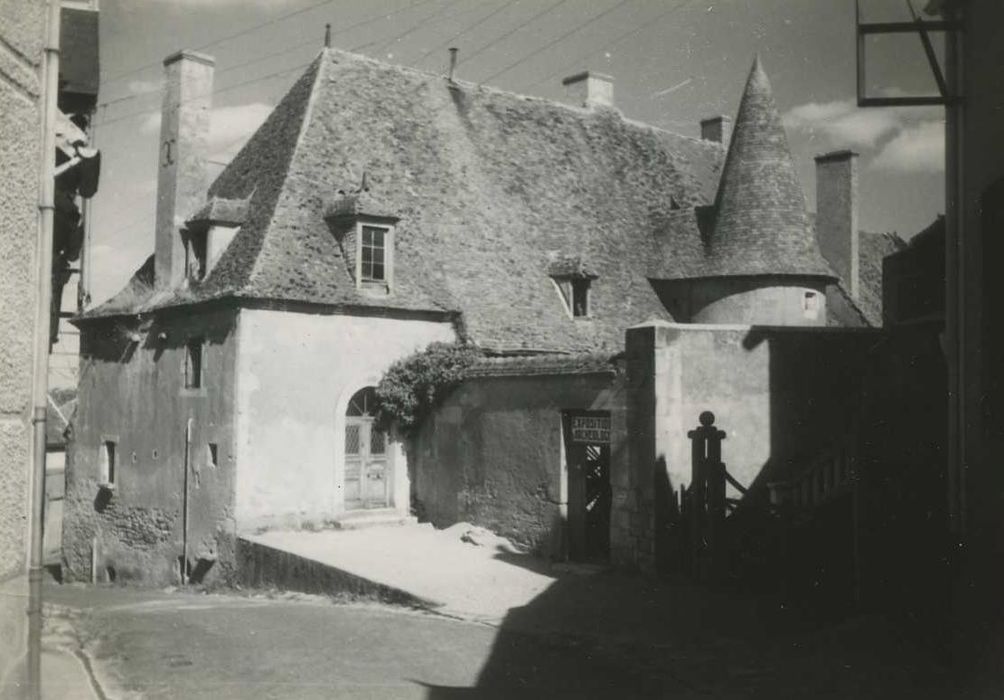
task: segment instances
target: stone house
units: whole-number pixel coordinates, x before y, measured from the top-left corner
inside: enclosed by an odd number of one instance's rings
[[[438,525],[465,518],[487,524],[545,554],[583,558],[594,555],[648,568],[655,557],[652,470],[657,461],[673,484],[686,480],[677,436],[717,389],[724,418],[749,429],[750,449],[740,473],[752,480],[780,449],[771,439],[771,380],[781,359],[801,367],[802,384],[793,381],[791,406],[811,407],[800,442],[804,449],[834,422],[842,404],[812,398],[836,395],[882,311],[873,273],[897,238],[858,232],[855,155],[844,151],[819,159],[820,212],[814,222],[807,210],[765,72],[754,63],[735,124],[723,116],[705,121],[698,140],[626,119],[614,105],[611,78],[587,72],[565,80],[575,105],[538,100],[325,48],[214,183],[206,182],[206,139],[214,60],[186,50],[166,59],[155,252],[117,296],[75,319],[82,333],[79,399],[67,476],[64,555],[69,577],[162,580],[236,575],[241,533],[270,527],[339,524],[363,516],[402,520],[414,505]],[[488,356],[409,446],[373,427],[372,390],[390,364],[438,340],[474,343]],[[587,516],[588,492],[606,485],[611,505],[603,517]],[[675,385],[648,381],[671,362]],[[746,375],[745,389],[735,390],[734,368]]]

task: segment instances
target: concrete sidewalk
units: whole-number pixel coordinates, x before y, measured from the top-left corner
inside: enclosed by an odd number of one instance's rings
[[[492,546],[478,546],[462,541],[461,536],[472,526],[461,524],[442,530],[435,530],[430,524],[392,527],[377,527],[357,530],[293,531],[273,531],[243,537],[250,542],[299,556],[384,587],[400,591],[443,614],[497,624],[513,609],[529,604],[557,580],[557,576],[546,563],[527,555],[507,551],[502,540]]]

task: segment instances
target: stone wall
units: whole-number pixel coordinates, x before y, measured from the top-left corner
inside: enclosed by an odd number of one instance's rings
[[[235,524],[233,512],[235,465],[234,413],[237,311],[225,309],[164,317],[140,327],[123,319],[110,319],[83,325],[79,400],[74,426],[75,435],[67,461],[63,543],[68,580],[135,580],[153,584],[177,583],[183,544],[183,517],[186,469],[186,436],[188,432],[188,560],[196,578],[228,578],[232,574]],[[193,338],[204,338],[202,389],[185,388],[186,343]],[[106,441],[115,441],[117,466],[114,489],[101,488],[102,451]]]
[[[568,492],[562,420],[564,412],[575,410],[611,411],[612,480],[616,500],[618,446],[624,444],[625,417],[622,392],[610,374],[488,377],[469,379],[451,394],[443,406],[423,424],[409,452],[415,499],[424,517],[440,528],[463,521],[486,527],[544,556],[563,557],[567,554],[564,529],[567,518]]]
[[[27,557],[29,530],[29,514],[31,422],[32,343],[36,277],[35,252],[38,223],[38,192],[40,157],[40,93],[39,68],[44,38],[45,4],[32,0],[0,0],[0,182],[0,286],[0,336],[3,340],[3,355],[0,361],[0,545],[0,695],[6,696],[11,684],[20,680],[26,641]]]
[[[691,481],[691,444],[686,432],[697,426],[700,413],[708,409],[716,415],[718,427],[727,433],[722,456],[730,473],[741,483],[755,489],[785,476],[828,447],[845,439],[853,424],[867,352],[880,336],[872,330],[693,325],[656,322],[628,329],[627,340],[628,467],[629,489],[615,514],[611,540],[620,543],[622,561],[633,560],[644,570],[666,563],[665,526],[673,519],[680,487]],[[729,497],[741,495],[729,487]]]

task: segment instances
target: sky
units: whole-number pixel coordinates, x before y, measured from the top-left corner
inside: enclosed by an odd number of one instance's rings
[[[102,181],[92,205],[92,303],[97,303],[117,292],[153,249],[162,58],[182,48],[194,48],[217,58],[210,137],[211,178],[233,157],[322,47],[326,22],[332,24],[332,46],[431,71],[445,71],[449,46],[459,47],[458,78],[515,92],[565,101],[561,79],[587,68],[614,76],[616,105],[626,117],[696,138],[701,118],[719,114],[734,116],[752,60],[758,52],[770,77],[810,210],[814,210],[814,155],[846,147],[860,153],[860,226],[867,231],[895,231],[908,239],[944,210],[943,108],[857,108],[854,0],[333,0],[101,0],[101,86],[95,124],[96,145],[102,150]],[[933,94],[934,81],[916,35],[875,39],[868,44],[869,94]],[[899,0],[866,0],[865,21],[905,19],[905,5]]]

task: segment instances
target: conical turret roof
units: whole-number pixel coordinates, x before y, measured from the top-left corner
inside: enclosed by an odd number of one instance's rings
[[[706,276],[790,275],[835,277],[820,253],[786,137],[766,73],[758,56],[754,61],[743,94],[716,199],[714,222],[706,242]]]

